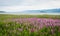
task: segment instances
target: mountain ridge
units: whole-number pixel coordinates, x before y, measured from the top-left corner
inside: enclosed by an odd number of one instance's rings
[[[8,13],[60,13],[60,8],[58,9],[50,9],[38,10],[26,10],[22,11],[12,12],[7,12]],[[0,13],[7,13],[5,12],[7,11],[0,11]]]

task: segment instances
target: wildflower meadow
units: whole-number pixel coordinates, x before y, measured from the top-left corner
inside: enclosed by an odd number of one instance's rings
[[[0,36],[60,36],[60,15],[10,15],[6,14],[8,15],[0,14]]]

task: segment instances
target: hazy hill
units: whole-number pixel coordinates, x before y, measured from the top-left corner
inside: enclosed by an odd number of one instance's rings
[[[26,10],[14,12],[12,12],[0,11],[0,13],[60,13],[60,8],[58,9],[51,9],[39,10]]]
[[[5,11],[0,11],[0,13],[5,13]]]
[[[48,9],[44,10],[27,10],[21,12],[25,13],[60,13],[60,9]]]

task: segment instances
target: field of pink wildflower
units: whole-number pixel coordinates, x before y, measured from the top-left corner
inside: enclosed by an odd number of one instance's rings
[[[2,15],[0,19],[0,36],[60,36],[60,18],[59,20],[60,16],[59,18],[58,15],[54,17],[55,16],[50,15],[50,18],[49,16],[46,18],[45,14],[43,18],[43,15],[42,17],[40,16],[36,17],[38,16],[29,16],[31,17],[27,16],[28,17],[22,16],[24,18],[19,17],[21,16],[17,16],[7,15],[9,16],[5,15]],[[4,17],[3,18],[3,16],[4,16]],[[13,18],[12,19],[12,17],[13,17]],[[40,19],[40,17],[41,17],[41,18]],[[53,20],[53,18],[54,18],[54,19]]]

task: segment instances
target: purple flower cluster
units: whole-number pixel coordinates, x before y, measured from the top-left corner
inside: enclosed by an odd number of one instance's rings
[[[27,26],[27,27],[30,26],[32,28],[29,28],[33,31],[32,27],[33,28],[35,29],[33,30],[39,30],[44,27],[52,26],[52,27],[56,26],[60,26],[60,19],[53,19],[41,18],[21,18],[17,19],[12,19],[15,21],[21,24],[23,24]]]

